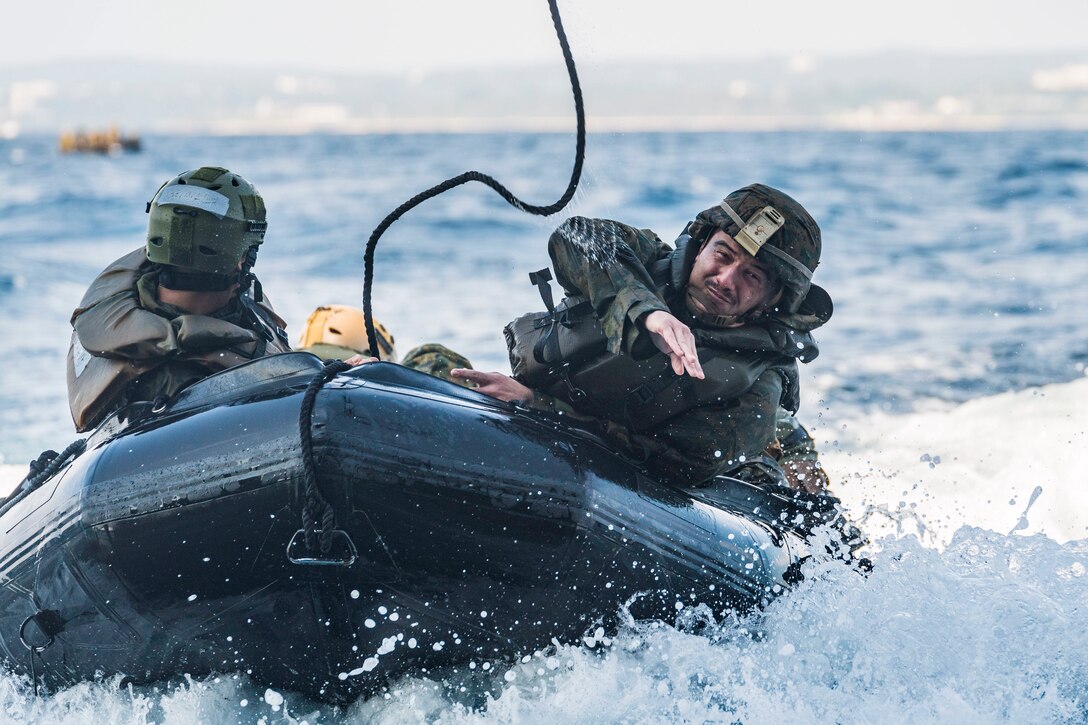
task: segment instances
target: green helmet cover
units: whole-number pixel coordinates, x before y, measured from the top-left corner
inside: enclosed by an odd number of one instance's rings
[[[232,275],[249,248],[262,244],[267,226],[265,205],[257,189],[242,177],[220,167],[203,167],[178,175],[164,184],[148,204],[147,258],[153,262],[207,274]]]
[[[820,297],[820,307],[827,294],[810,282],[811,274],[819,264],[822,246],[820,229],[813,217],[794,199],[780,190],[761,184],[753,184],[733,192],[723,200],[742,220],[750,220],[766,207],[774,207],[784,220],[783,225],[772,234],[756,255],[757,259],[773,270],[783,284],[782,306],[790,313],[796,312],[811,291]],[[741,229],[721,204],[699,213],[687,230],[695,244],[701,247],[715,231],[721,230],[736,239]]]

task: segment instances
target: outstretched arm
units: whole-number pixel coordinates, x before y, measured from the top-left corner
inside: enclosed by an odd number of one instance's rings
[[[506,402],[521,401],[527,404],[532,402],[534,397],[533,390],[523,385],[511,377],[497,372],[487,372],[462,368],[456,368],[450,371],[451,376],[474,383],[477,391]]]
[[[673,371],[678,375],[688,374],[697,379],[705,378],[697,353],[695,338],[690,328],[668,312],[652,311],[637,322],[649,335],[655,346],[669,357]]]
[[[614,221],[573,217],[556,229],[549,241],[549,251],[557,279],[567,293],[588,297],[608,339],[608,348],[611,353],[631,352],[642,331],[636,323],[642,317],[654,311],[668,311],[667,305],[656,294],[654,283],[646,266],[672,251],[653,232],[634,228]]]

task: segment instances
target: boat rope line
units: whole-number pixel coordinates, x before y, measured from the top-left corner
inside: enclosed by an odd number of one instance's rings
[[[335,529],[335,510],[318,488],[313,454],[312,427],[313,410],[317,394],[327,382],[341,372],[351,369],[351,365],[339,360],[335,360],[327,363],[325,368],[310,381],[301,402],[299,418],[299,429],[302,454],[304,494],[302,513],[302,527],[307,550],[313,553],[319,550],[323,554],[328,554],[332,546],[333,533]],[[317,528],[317,521],[320,517],[320,529]]]
[[[56,611],[39,609],[34,614],[27,617],[21,625],[18,631],[19,640],[29,652],[29,668],[35,696],[39,696],[39,679],[44,684],[45,669],[42,654],[54,644],[56,635],[64,631],[64,621]],[[43,639],[41,643],[32,642],[28,632],[28,626],[31,622],[35,625]],[[35,661],[42,666],[42,677],[39,678]],[[36,596],[32,595],[36,608],[39,607]]]
[[[86,448],[86,439],[77,439],[71,443],[59,454],[52,450],[43,451],[35,460],[30,463],[28,474],[13,491],[6,500],[0,501],[0,514],[28,493],[32,491],[55,474],[67,462],[76,458],[83,453]]]
[[[456,187],[472,181],[480,182],[491,188],[513,207],[534,215],[548,216],[562,210],[572,199],[577,189],[583,167],[585,148],[585,117],[583,99],[575,64],[557,6],[557,0],[548,0],[551,15],[567,69],[573,94],[577,121],[577,134],[575,158],[568,186],[563,194],[555,203],[541,206],[530,204],[522,200],[494,178],[477,171],[468,171],[434,186],[409,199],[384,218],[374,230],[367,243],[364,256],[364,279],[363,306],[369,350],[374,351],[379,349],[373,321],[371,299],[374,271],[374,254],[378,241],[387,229],[407,212],[425,201]]]

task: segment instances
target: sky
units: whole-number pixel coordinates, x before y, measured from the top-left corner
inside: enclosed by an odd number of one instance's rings
[[[286,70],[306,69],[393,73],[556,61],[558,56],[546,0],[312,0],[304,5],[300,0],[185,0],[181,2],[138,2],[115,0],[76,3],[69,0],[0,0],[0,68],[62,59],[121,58],[260,66]],[[763,0],[754,3],[731,0],[560,0],[560,8],[577,61],[591,63],[634,58],[682,60],[727,57],[858,55],[891,50],[972,53],[1088,50],[1088,0],[896,0]]]

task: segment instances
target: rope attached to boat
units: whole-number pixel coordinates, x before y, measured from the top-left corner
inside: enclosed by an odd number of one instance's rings
[[[312,425],[313,410],[317,394],[327,382],[341,372],[351,369],[352,366],[342,361],[336,360],[327,362],[325,369],[311,380],[304,394],[300,407],[299,428],[304,479],[304,499],[302,513],[302,527],[304,534],[306,547],[311,553],[319,550],[323,554],[328,554],[331,549],[333,532],[336,527],[334,508],[322,494],[317,485],[316,470],[313,458]],[[316,526],[320,518],[320,529]],[[317,538],[320,530],[320,544]]]
[[[585,116],[582,94],[574,61],[560,16],[556,0],[548,0],[551,15],[566,65],[574,98],[577,121],[577,135],[575,160],[568,186],[559,200],[552,204],[543,206],[529,204],[520,199],[502,184],[492,177],[477,171],[469,171],[445,181],[411,198],[385,217],[375,229],[367,242],[364,257],[364,281],[363,306],[368,343],[370,351],[379,349],[373,321],[371,298],[374,270],[374,255],[378,240],[389,227],[408,211],[427,200],[456,187],[472,181],[480,182],[491,188],[513,207],[534,215],[547,216],[562,210],[574,196],[579,182],[584,161],[585,143]]]
[[[59,454],[51,450],[44,451],[35,460],[30,463],[28,474],[5,500],[0,500],[0,514],[27,494],[35,489],[55,474],[63,465],[81,455],[86,449],[86,439],[76,439]]]
[[[30,471],[20,486],[20,491],[29,491],[36,487],[53,475],[65,463],[69,460],[79,456],[86,448],[86,439],[78,439],[69,444],[59,455],[51,451],[44,451],[35,461],[30,464]]]

